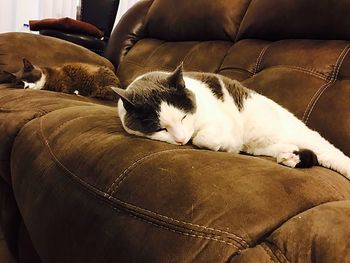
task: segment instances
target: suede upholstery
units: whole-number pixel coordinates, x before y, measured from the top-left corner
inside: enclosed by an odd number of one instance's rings
[[[6,85],[0,85],[0,173],[1,213],[0,222],[12,253],[23,262],[118,262],[350,262],[350,182],[338,173],[321,167],[306,169],[292,169],[277,164],[270,158],[201,150],[190,145],[177,146],[133,136],[124,131],[117,114],[116,105],[101,101],[44,91],[17,90]],[[0,34],[0,54],[0,70],[17,68],[15,57],[27,56],[35,62],[51,64],[82,60],[102,65],[114,66],[124,88],[136,77],[151,70],[172,70],[183,60],[185,70],[214,72],[242,81],[244,85],[273,99],[290,110],[310,127],[317,131],[350,156],[350,85],[349,81],[350,67],[348,32],[340,21],[346,21],[350,7],[346,2],[287,0],[279,1],[219,0],[178,1],[164,0],[144,0],[137,3],[122,19],[112,34],[106,54],[109,61],[68,43],[43,37],[23,34]],[[32,50],[11,46],[13,38],[18,43],[28,43]],[[328,29],[321,32],[317,23]]]

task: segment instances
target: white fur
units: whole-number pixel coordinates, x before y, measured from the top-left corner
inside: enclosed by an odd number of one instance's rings
[[[45,87],[44,86],[46,82],[46,75],[43,73],[42,72],[41,78],[37,81],[33,83],[31,83],[23,81],[25,85],[24,84],[24,89],[28,89],[27,88],[36,90],[40,90]]]
[[[160,108],[159,118],[161,126],[167,129],[166,131],[159,132],[149,137],[150,138],[167,142],[180,145],[185,145],[191,138],[194,131],[192,123],[193,116],[191,114],[187,114],[181,110],[180,110],[175,107],[164,102],[162,102]]]
[[[120,100],[118,106],[119,114],[125,129],[129,133],[175,144],[186,144],[191,138],[194,145],[216,151],[226,151],[236,153],[243,151],[255,155],[264,155],[274,157],[278,163],[294,168],[300,160],[293,152],[303,148],[311,150],[316,154],[320,165],[335,170],[350,179],[350,158],[346,156],[316,132],[311,130],[291,113],[270,99],[254,92],[245,100],[243,109],[239,111],[229,93],[224,88],[224,101],[217,99],[205,84],[197,80],[185,77],[185,86],[195,94],[197,109],[195,114],[187,114],[186,118],[182,119],[186,113],[174,107],[163,102],[159,115],[161,126],[167,129],[167,131],[161,131],[149,136],[129,129],[124,125],[123,120],[126,112]]]

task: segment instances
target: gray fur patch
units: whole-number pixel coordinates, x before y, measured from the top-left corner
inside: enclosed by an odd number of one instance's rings
[[[249,99],[250,94],[252,91],[247,88],[240,83],[239,81],[235,80],[222,76],[221,75],[221,80],[222,80],[227,90],[233,99],[239,111],[242,111],[244,107],[244,102],[248,97]]]
[[[210,73],[189,72],[184,75],[198,80],[208,85],[209,88],[215,97],[224,102],[224,94],[222,88],[223,88],[220,81],[221,79],[226,89],[233,99],[239,111],[242,111],[244,104],[244,100],[247,99],[252,91],[245,87],[239,82],[237,81],[221,75]]]
[[[169,75],[163,72],[154,72],[146,75],[141,79],[135,82],[131,85],[129,89],[131,96],[131,100],[136,104],[145,104],[152,105],[154,108],[159,107],[161,102],[164,101],[174,106],[187,112],[195,113],[196,107],[193,93],[187,89],[180,89],[173,86],[168,80]]]
[[[220,81],[218,75],[211,73],[203,73],[191,72],[184,75],[188,77],[197,79],[206,84],[208,84],[207,85],[213,94],[216,98],[222,101],[224,101],[224,95]]]

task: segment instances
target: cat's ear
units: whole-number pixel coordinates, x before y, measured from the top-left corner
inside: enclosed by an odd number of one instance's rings
[[[34,68],[33,64],[28,60],[24,58],[23,59],[23,68],[24,72],[29,72],[33,70]]]
[[[15,82],[17,78],[15,74],[5,71],[1,71],[3,72],[0,72],[0,83],[11,83]]]
[[[127,94],[127,91],[123,89],[115,87],[112,86],[111,89],[116,93],[117,93],[123,102],[124,108],[127,110],[134,108],[134,104],[132,102],[129,98]]]
[[[185,82],[183,76],[183,62],[181,62],[179,66],[169,75],[168,80],[171,87],[174,87],[178,89],[184,89],[185,87]]]

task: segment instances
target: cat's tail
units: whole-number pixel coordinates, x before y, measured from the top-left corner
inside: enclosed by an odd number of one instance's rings
[[[333,170],[338,172],[350,180],[350,158],[321,136],[318,132],[310,130],[306,136],[301,140],[303,141],[296,144],[301,148],[305,148],[310,150],[314,152],[317,157],[317,162],[318,160],[319,165]]]

